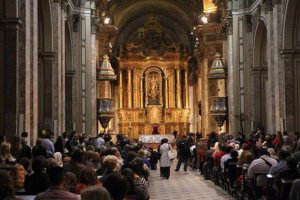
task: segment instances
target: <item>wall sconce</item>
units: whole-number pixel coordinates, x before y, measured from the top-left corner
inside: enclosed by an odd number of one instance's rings
[[[112,21],[108,11],[102,11],[101,16],[101,22],[106,25],[111,24],[111,20]]]
[[[110,24],[111,19],[109,18],[111,17],[105,17],[104,20],[104,24]]]
[[[208,17],[204,15],[204,16],[201,17],[201,22],[202,20],[203,24],[207,24],[208,22]]]
[[[203,13],[199,15],[198,18],[198,24],[203,25],[205,25],[209,23],[209,15],[205,13]]]

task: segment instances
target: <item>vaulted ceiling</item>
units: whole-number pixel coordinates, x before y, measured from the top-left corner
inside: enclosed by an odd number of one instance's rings
[[[118,32],[114,41],[113,42],[114,46],[125,44],[133,33],[140,27],[142,27],[150,16],[154,16],[164,28],[166,32],[173,36],[170,37],[176,37],[177,42],[186,46],[191,54],[195,41],[195,39],[191,32],[197,23],[198,15],[202,12],[203,8],[202,0],[109,0],[107,8],[112,18],[114,23],[118,28]]]

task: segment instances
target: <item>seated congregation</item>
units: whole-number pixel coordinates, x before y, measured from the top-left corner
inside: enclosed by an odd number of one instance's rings
[[[274,135],[266,134],[262,131],[258,131],[249,135],[248,139],[241,133],[235,138],[228,134],[224,134],[219,136],[214,132],[209,135],[207,141],[199,142],[195,145],[195,154],[194,158],[198,163],[201,175],[203,175],[205,180],[210,180],[225,190],[236,199],[262,199],[279,200],[283,199],[300,200],[300,175],[299,171],[300,155],[300,144],[299,135],[278,132]]]
[[[9,142],[5,137],[1,137],[0,154],[0,199],[34,199],[38,200],[55,199],[74,200],[79,199],[86,200],[91,199],[114,200],[132,199],[141,200],[147,200],[150,198],[148,192],[149,185],[148,178],[150,174],[150,164],[147,158],[149,152],[143,144],[134,144],[123,135],[119,135],[116,144],[111,143],[109,136],[101,134],[95,138],[79,135],[72,131],[67,138],[67,134],[58,137],[55,143],[51,141],[50,134],[46,134],[44,138],[37,139],[35,146],[31,148],[27,142],[27,133],[22,134],[23,137],[15,136]]]
[[[147,200],[151,198],[148,193],[150,169],[156,170],[158,161],[160,157],[159,153],[152,148],[148,148],[141,142],[135,143],[131,141],[124,135],[118,135],[116,143],[112,143],[110,136],[100,134],[94,138],[72,132],[58,137],[54,143],[48,133],[42,138],[37,139],[35,146],[31,148],[27,143],[27,133],[22,134],[22,137],[14,136],[10,142],[5,137],[1,137],[0,154],[0,199],[22,199],[27,196],[37,199],[80,199]],[[238,133],[236,137],[229,134],[217,134],[213,132],[209,134],[207,139],[190,135],[178,139],[176,144],[177,156],[176,174],[180,169],[180,165],[184,162],[184,170],[187,174],[188,162],[194,170],[199,170],[205,181],[212,181],[226,191],[236,199],[263,199],[278,200],[285,199],[296,200],[300,199],[300,175],[299,171],[300,153],[300,142],[299,135],[278,132],[272,135],[259,131],[248,135],[247,140],[244,134]],[[166,168],[166,173],[160,165],[162,178],[169,179],[170,173],[170,167]],[[162,145],[166,143],[166,150],[169,145],[167,141],[162,140]]]

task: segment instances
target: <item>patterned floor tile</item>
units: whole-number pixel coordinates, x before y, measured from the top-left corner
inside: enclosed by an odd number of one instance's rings
[[[209,180],[204,180],[202,176],[199,175],[199,172],[189,171],[186,175],[183,171],[178,172],[174,172],[175,167],[176,163],[175,159],[171,168],[171,174],[169,180],[160,179],[159,170],[155,170],[151,171],[150,183],[149,192],[151,200],[196,200],[200,199],[215,200],[215,199],[222,200],[231,200],[234,199],[220,188],[216,186]]]

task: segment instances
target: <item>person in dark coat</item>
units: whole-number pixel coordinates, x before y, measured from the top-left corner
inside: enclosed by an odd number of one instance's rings
[[[64,144],[63,137],[62,136],[58,136],[58,137],[54,145],[55,151],[56,152],[60,152],[63,156],[64,152]]]
[[[184,170],[186,173],[188,165],[188,160],[190,156],[190,146],[191,146],[189,142],[188,141],[186,136],[183,136],[181,140],[177,143],[177,148],[178,156],[177,154],[178,160],[178,162],[175,171],[179,171],[182,163],[184,163]]]
[[[75,149],[71,157],[71,160],[66,164],[63,167],[66,173],[67,172],[71,172],[75,174],[78,180],[80,179],[80,175],[82,171],[86,166],[84,165],[84,161],[83,157],[84,153],[83,150],[79,149]]]
[[[207,147],[209,151],[211,146],[212,148],[217,141],[218,143],[218,136],[216,132],[211,132],[209,135],[207,142]]]
[[[151,153],[149,161],[150,161],[150,166],[151,170],[156,170],[157,168],[157,164],[160,156],[158,152],[153,150],[152,146],[151,148],[150,146],[149,151]]]
[[[280,183],[281,179],[296,179],[300,178],[300,175],[297,168],[298,162],[295,158],[291,157],[288,157],[286,161],[286,165],[287,167],[284,171],[280,172],[278,178],[276,182],[276,186],[279,188],[280,187]]]
[[[32,155],[32,152],[30,146],[28,145],[26,140],[21,140],[21,147],[19,156],[20,160],[22,158],[26,158],[31,159]]]
[[[267,134],[265,138],[265,142],[264,147],[265,145],[268,149],[271,148],[275,149],[275,146],[272,142],[272,136],[269,134]]]
[[[47,174],[45,173],[45,169],[47,165],[47,161],[46,157],[42,156],[39,156],[34,159],[32,164],[33,174],[29,175],[28,174],[25,178],[24,187],[26,194],[31,195],[35,195],[48,189],[49,185],[50,185],[49,182]]]
[[[42,144],[42,140],[43,139],[39,138],[36,140],[36,144],[32,149],[32,154],[33,158],[40,156],[42,156],[47,157],[47,153],[45,148],[40,144]]]

